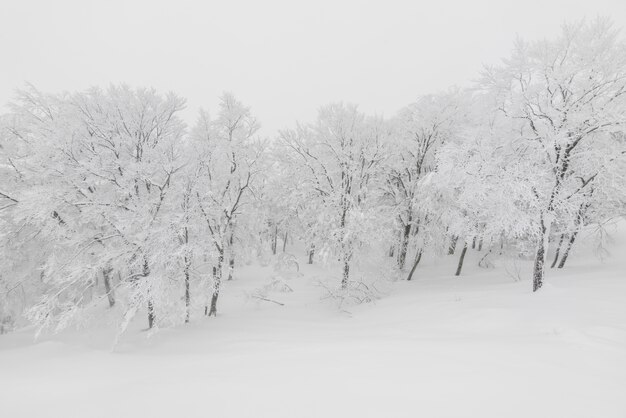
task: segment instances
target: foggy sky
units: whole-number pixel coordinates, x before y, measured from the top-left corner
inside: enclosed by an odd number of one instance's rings
[[[626,0],[599,0],[580,2],[561,0],[489,1],[348,1],[328,0],[306,1],[194,1],[170,0],[120,1],[0,0],[0,104],[8,102],[16,90],[29,82],[47,92],[71,91],[122,82],[135,86],[148,86],[164,92],[171,90],[188,99],[187,122],[193,122],[199,106],[215,111],[218,96],[224,91],[231,91],[252,109],[264,127],[262,134],[268,135],[299,120],[313,120],[318,106],[341,100],[359,104],[362,110],[389,116],[421,94],[438,92],[454,84],[465,85],[475,78],[484,63],[495,63],[508,53],[516,36],[531,39],[554,36],[562,22],[600,15],[612,17],[618,27],[626,28]]]

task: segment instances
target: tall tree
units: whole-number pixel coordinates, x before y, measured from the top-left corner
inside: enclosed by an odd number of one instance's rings
[[[502,66],[486,69],[483,79],[483,87],[499,98],[499,110],[518,125],[510,139],[525,145],[520,157],[534,161],[526,180],[532,187],[536,229],[536,246],[533,276],[533,291],[538,290],[543,284],[545,259],[551,230],[557,220],[566,217],[574,218],[594,178],[603,167],[602,159],[616,157],[614,147],[603,149],[597,145],[603,138],[612,138],[611,133],[620,130],[626,116],[626,47],[608,21],[598,18],[590,23],[582,22],[564,26],[560,35],[556,39],[526,43],[518,40],[511,56]],[[601,158],[597,159],[587,151],[593,147]]]
[[[308,217],[315,240],[339,257],[342,271],[341,288],[348,288],[351,264],[356,248],[368,239],[363,233],[368,227],[368,222],[378,223],[373,214],[376,182],[380,181],[380,167],[386,156],[386,144],[391,130],[381,119],[364,115],[354,105],[332,104],[320,109],[316,123],[300,125],[295,129],[282,131],[279,138],[285,149],[284,158],[294,177],[298,179],[303,198],[307,199],[307,206],[317,214]]]
[[[237,230],[237,220],[245,205],[249,204],[252,197],[251,191],[259,173],[259,164],[263,154],[263,143],[254,137],[260,126],[249,109],[227,92],[221,97],[219,110],[216,120],[211,120],[206,112],[202,112],[191,134],[195,150],[198,179],[195,186],[195,196],[201,216],[208,230],[207,245],[213,246],[214,262],[210,301],[206,311],[209,316],[217,316],[217,307],[225,266],[225,258],[229,252],[233,256],[235,237]]]

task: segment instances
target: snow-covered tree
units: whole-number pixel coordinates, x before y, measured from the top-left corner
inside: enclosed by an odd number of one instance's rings
[[[555,40],[545,40],[528,43],[518,40],[511,56],[502,65],[486,69],[483,79],[482,87],[499,98],[499,111],[518,123],[508,139],[519,143],[520,157],[532,161],[528,166],[526,182],[531,186],[534,197],[531,205],[536,223],[536,248],[532,287],[535,291],[542,286],[546,253],[552,228],[559,224],[573,223],[588,200],[595,180],[604,169],[608,160],[622,157],[619,145],[614,142],[614,132],[622,130],[626,115],[626,46],[619,40],[617,31],[606,20],[598,19],[591,22],[582,22],[564,26],[561,34]]]
[[[428,197],[419,195],[418,191],[425,176],[434,170],[436,163],[436,152],[442,145],[458,136],[462,130],[466,121],[469,96],[461,91],[454,90],[444,94],[424,96],[414,103],[401,110],[394,120],[394,136],[390,147],[393,153],[385,168],[386,181],[385,190],[389,205],[396,214],[396,221],[398,226],[397,241],[397,265],[400,270],[404,269],[411,239],[416,240],[419,231],[427,217],[427,213],[420,209],[422,201]],[[416,262],[424,248],[416,248]]]
[[[46,246],[38,267],[47,288],[40,302],[29,311],[30,319],[43,326],[53,325],[64,326],[76,312],[88,306],[92,299],[92,289],[99,275],[103,275],[109,303],[114,304],[112,293],[117,286],[126,296],[125,317],[129,320],[140,307],[147,306],[149,327],[154,326],[158,309],[168,310],[170,294],[165,276],[168,261],[163,255],[171,241],[164,209],[173,178],[179,169],[176,147],[184,132],[184,125],[176,114],[184,107],[184,101],[173,94],[163,97],[152,90],[113,86],[105,91],[95,89],[72,95],[48,96],[32,91],[22,93],[14,106],[14,116],[20,120],[20,126],[12,130],[12,140],[29,144],[30,154],[13,158],[16,169],[25,179],[10,221],[17,228],[11,238],[15,240],[26,231],[31,231],[42,239]],[[112,284],[114,271],[120,279],[118,283]]]
[[[437,214],[436,219],[449,235],[459,238],[462,247],[456,274],[460,274],[465,254],[469,246],[474,247],[477,239],[479,251],[483,248],[482,241],[486,243],[488,253],[500,244],[504,238],[524,243],[532,231],[532,224],[529,218],[527,201],[532,198],[530,187],[524,182],[525,171],[529,169],[526,160],[518,158],[519,154],[514,142],[501,140],[510,134],[511,125],[505,117],[493,112],[490,98],[476,95],[473,100],[472,124],[465,126],[463,132],[457,139],[444,145],[437,154],[437,168],[424,184],[428,198],[426,205],[430,213]]]
[[[208,230],[207,245],[213,247],[215,256],[213,270],[211,299],[205,310],[208,316],[217,315],[217,304],[227,256],[228,256],[228,275],[231,279],[235,265],[235,244],[238,227],[238,219],[244,207],[251,202],[253,185],[259,173],[259,164],[264,148],[263,143],[254,137],[260,126],[249,109],[230,94],[224,94],[221,98],[219,110],[216,120],[211,120],[206,112],[201,112],[197,122],[191,133],[191,139],[197,167],[195,186],[195,196],[201,216]]]
[[[280,139],[285,149],[284,162],[291,170],[293,178],[297,180],[301,198],[306,199],[308,227],[315,240],[316,247],[329,251],[340,259],[342,267],[341,287],[346,288],[349,282],[351,262],[357,248],[372,239],[371,231],[380,226],[376,201],[376,182],[380,181],[380,167],[387,156],[386,145],[391,130],[380,118],[364,116],[354,105],[332,104],[320,109],[317,122],[281,132]]]

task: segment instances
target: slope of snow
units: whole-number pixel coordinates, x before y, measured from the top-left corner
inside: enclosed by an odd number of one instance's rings
[[[326,273],[317,266],[302,265],[303,276],[289,280],[294,293],[271,293],[271,297],[285,306],[246,298],[245,292],[262,284],[272,272],[271,268],[244,267],[233,282],[225,283],[220,317],[199,319],[187,326],[162,331],[149,337],[135,329],[128,332],[112,350],[112,336],[103,331],[70,332],[33,341],[33,331],[28,329],[0,337],[0,416],[7,417],[276,417],[585,417],[626,417],[626,287],[625,234],[618,234],[612,257],[603,262],[585,255],[588,249],[578,250],[565,270],[549,270],[546,286],[535,294],[531,293],[527,262],[520,262],[523,280],[515,281],[510,268],[482,269],[475,267],[479,254],[469,254],[463,276],[452,277],[456,257],[428,261],[417,270],[415,281],[395,283],[391,293],[375,303],[349,307],[347,312],[341,312],[319,299],[322,292],[313,279]]]

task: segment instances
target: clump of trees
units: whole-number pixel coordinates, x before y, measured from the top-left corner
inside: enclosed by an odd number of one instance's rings
[[[533,254],[533,291],[543,286],[546,265],[563,268],[583,227],[625,214],[626,201],[626,46],[608,21],[600,19],[565,26],[556,39],[516,43],[510,57],[485,70],[473,88],[423,96],[389,119],[363,114],[355,105],[336,103],[321,108],[315,121],[281,131],[276,138],[264,139],[258,135],[260,125],[251,110],[230,94],[223,95],[214,118],[203,110],[189,129],[180,116],[186,102],[179,96],[121,85],[70,94],[48,95],[30,87],[20,92],[0,121],[0,331],[9,330],[21,313],[42,328],[62,329],[95,307],[109,306],[123,331],[139,311],[146,315],[148,328],[174,325],[202,315],[217,316],[222,283],[233,279],[244,258],[265,258],[286,250],[288,242],[302,242],[308,263],[327,261],[337,273],[337,288],[348,291],[358,279],[359,257],[393,260],[395,273],[411,281],[424,254],[434,256],[459,255],[454,273],[460,276],[467,251],[483,251],[479,265],[486,266],[506,250]]]
[[[299,196],[303,200],[301,206],[305,206],[306,225],[311,241],[308,246],[331,251],[340,261],[342,270],[341,288],[346,289],[349,285],[351,264],[356,250],[371,240],[383,221],[378,204],[382,165],[389,156],[388,148],[391,131],[382,119],[364,115],[353,105],[333,104],[320,109],[317,121],[308,125],[301,125],[296,129],[281,132],[279,145],[286,157],[281,162],[303,191]]]

